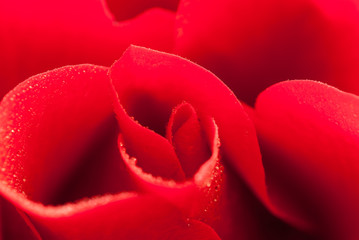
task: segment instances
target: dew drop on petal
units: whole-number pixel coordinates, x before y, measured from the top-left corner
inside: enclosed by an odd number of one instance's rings
[[[191,226],[190,221],[190,219],[188,217],[186,220],[188,228],[189,227]]]

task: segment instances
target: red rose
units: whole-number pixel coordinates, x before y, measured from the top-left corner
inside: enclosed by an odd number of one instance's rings
[[[359,235],[357,179],[358,139],[358,98],[323,84],[309,81],[282,82],[260,93],[254,109],[244,106],[254,123],[246,115],[237,97],[252,105],[259,92],[273,83],[289,79],[313,79],[322,81],[358,95],[359,59],[359,3],[355,0],[325,2],[321,0],[275,1],[232,1],[164,0],[123,2],[110,0],[100,1],[48,3],[39,0],[25,3],[10,2],[0,8],[1,96],[21,80],[32,76],[9,93],[0,104],[0,192],[1,236],[5,239],[271,239],[357,239]],[[201,64],[218,75],[233,92],[209,71],[180,57],[140,47],[130,47],[111,68],[79,63],[92,63],[109,67],[131,43],[178,54]],[[70,64],[71,65],[33,76],[39,72]]]
[[[227,229],[223,223],[231,224],[242,221],[229,212],[244,208],[226,197],[232,185],[224,181],[222,160],[230,162],[254,191],[268,205],[263,172],[254,128],[239,102],[230,90],[210,72],[182,58],[138,47],[130,47],[110,69],[92,65],[68,66],[31,77],[6,95],[0,106],[0,133],[1,181],[0,188],[4,222],[2,232],[5,239],[17,238],[66,239],[168,239],[219,239],[213,228],[224,236],[235,237],[236,228]]]

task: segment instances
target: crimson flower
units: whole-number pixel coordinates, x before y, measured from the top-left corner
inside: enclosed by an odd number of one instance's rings
[[[359,4],[357,0],[329,1],[319,0],[271,1],[249,0],[178,0],[126,1],[103,0],[46,2],[36,1],[10,1],[0,7],[0,97],[5,96],[0,104],[0,239],[280,239],[303,239],[355,240],[359,238],[358,203],[359,141],[359,83]]]

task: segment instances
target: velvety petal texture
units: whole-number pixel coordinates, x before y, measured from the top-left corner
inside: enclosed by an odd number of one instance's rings
[[[359,74],[359,46],[359,4],[357,0],[335,0],[331,1],[319,0],[297,0],[291,1],[273,0],[269,1],[263,0],[184,0],[180,2],[176,20],[176,53],[197,62],[213,72],[223,80],[234,92],[239,98],[252,106],[258,94],[272,84],[280,81],[296,79],[311,79],[326,82],[343,90],[357,94],[359,93],[359,85],[357,81]]]
[[[359,97],[321,83],[310,81],[292,81],[280,83],[271,87],[262,93],[257,100],[255,111],[255,120],[261,145],[269,190],[271,196],[278,206],[295,215],[300,215],[315,226],[313,231],[325,239],[357,239],[359,235],[358,228],[359,222],[357,217],[359,212],[358,202],[359,198],[358,184],[359,158]]]
[[[79,0],[49,1],[40,0],[30,1],[14,1],[2,2],[0,9],[0,50],[1,54],[0,63],[0,93],[1,97],[18,83],[35,74],[66,65],[88,63],[109,66],[122,55],[123,51],[131,44],[137,44],[161,50],[170,51],[173,45],[173,26],[175,17],[174,13],[164,9],[149,9],[145,12],[139,12],[135,18],[127,21],[116,22],[110,14],[103,0],[95,0],[83,1]]]
[[[0,240],[19,239],[39,240],[106,239],[140,239],[279,240],[359,240],[359,234],[359,30],[359,0],[148,0],[86,0],[24,1],[14,0],[0,3],[0,143]]]

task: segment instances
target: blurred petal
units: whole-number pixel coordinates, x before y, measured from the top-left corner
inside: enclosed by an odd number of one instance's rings
[[[261,142],[264,164],[267,176],[269,192],[278,206],[295,215],[302,217],[315,226],[315,231],[323,235],[325,239],[356,239],[359,235],[358,229],[359,222],[357,218],[359,211],[358,203],[359,197],[358,184],[359,160],[359,100],[357,96],[340,91],[334,88],[318,82],[308,81],[292,81],[278,84],[271,87],[262,93],[257,100],[256,107],[256,124]]]
[[[359,94],[359,66],[359,2],[355,0],[296,0],[292,1],[234,0],[185,0],[180,3],[177,15],[176,53],[197,62],[212,71],[224,81],[234,92],[239,98],[252,106],[258,94],[273,83],[290,79],[310,79],[322,81],[353,93]]]
[[[78,1],[67,0],[63,1],[50,1],[36,0],[34,1],[9,1],[1,5],[0,12],[0,50],[1,54],[0,63],[0,93],[1,97],[18,83],[35,74],[55,68],[71,64],[90,63],[109,66],[117,59],[131,43],[168,51],[172,49],[173,41],[173,34],[174,14],[166,10],[154,9],[148,11],[129,21],[117,23],[112,20],[105,10],[101,0]]]

